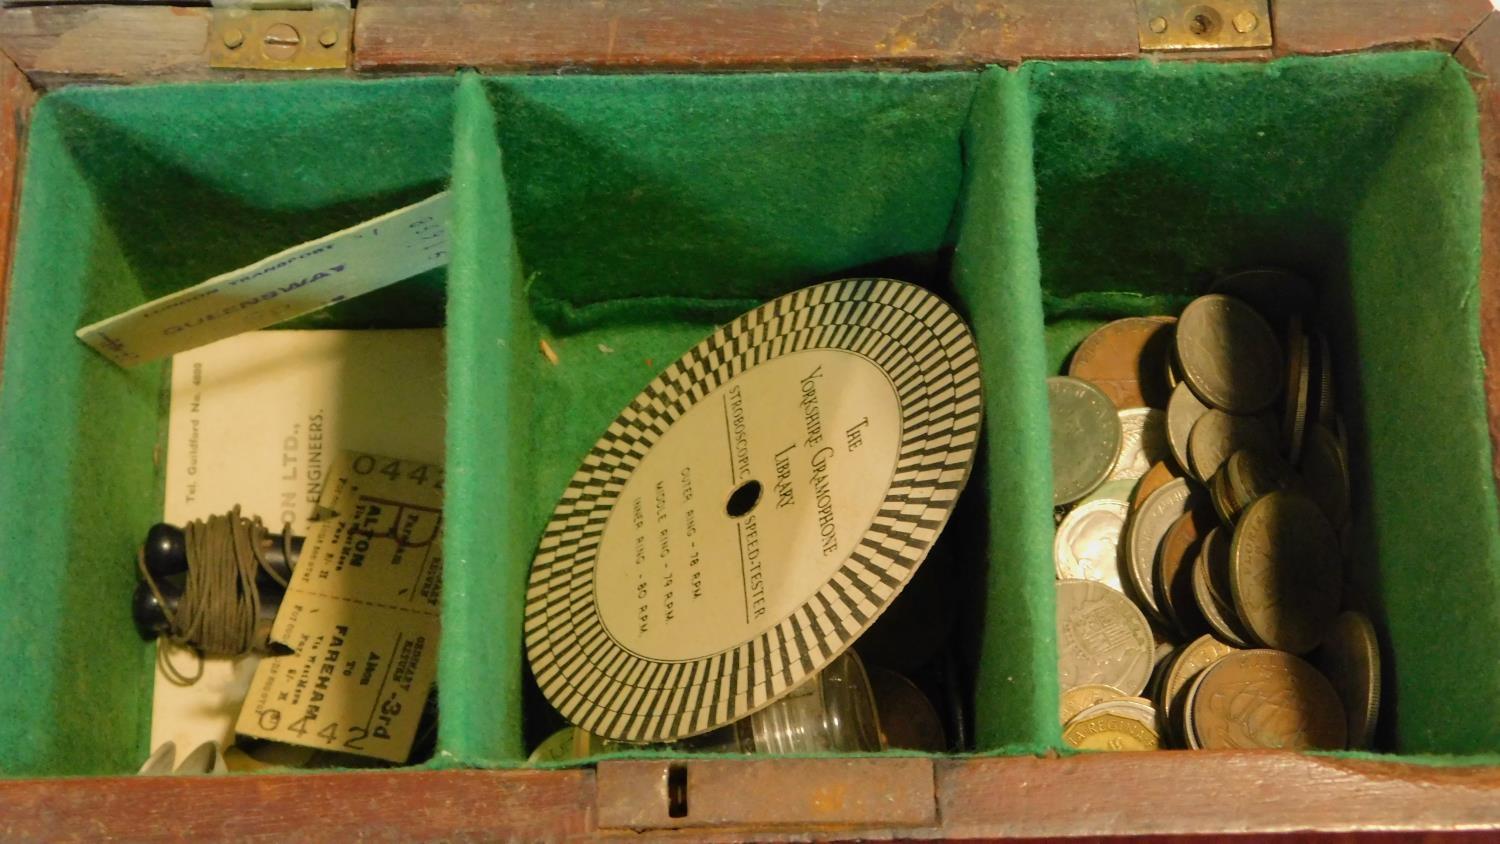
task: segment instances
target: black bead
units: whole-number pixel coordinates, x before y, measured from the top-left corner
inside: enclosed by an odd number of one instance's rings
[[[185,535],[181,528],[165,523],[159,523],[152,526],[148,532],[143,548],[146,569],[158,583],[165,579],[185,572],[188,567],[185,545]]]
[[[148,641],[171,631],[165,610],[148,583],[141,580],[134,593],[132,604],[132,614],[139,636]],[[159,582],[163,597],[167,600],[169,608],[175,612],[180,593],[169,584]]]

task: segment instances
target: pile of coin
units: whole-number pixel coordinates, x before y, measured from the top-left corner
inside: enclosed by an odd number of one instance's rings
[[[1078,748],[1128,750],[1165,748],[1367,748],[1373,736],[1380,699],[1379,649],[1372,622],[1343,599],[1350,496],[1347,437],[1336,406],[1330,343],[1314,326],[1316,300],[1309,282],[1288,272],[1253,270],[1225,277],[1174,316],[1131,317],[1107,323],[1088,336],[1072,355],[1067,375],[1048,379],[1057,529],[1054,546],[1063,739]]]

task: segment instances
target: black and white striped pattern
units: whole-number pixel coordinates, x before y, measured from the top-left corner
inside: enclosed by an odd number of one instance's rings
[[[524,628],[530,665],[544,694],[569,721],[605,738],[633,742],[667,741],[705,732],[762,708],[834,659],[866,629],[909,580],[947,520],[968,478],[981,426],[983,400],[976,347],[966,325],[945,302],[920,287],[887,279],[854,279],[815,285],[773,300],[722,327],[658,376],[610,425],[567,486],[540,541],[529,581]],[[862,355],[885,372],[898,395],[902,424],[896,470],[884,502],[841,568],[787,617],[771,621],[761,634],[733,648],[695,660],[662,661],[631,652],[615,641],[600,622],[594,590],[594,570],[603,529],[630,474],[678,417],[752,367],[785,354],[810,349],[837,349]]]

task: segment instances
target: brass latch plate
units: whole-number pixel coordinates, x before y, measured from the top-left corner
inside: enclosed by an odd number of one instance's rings
[[[341,69],[349,66],[352,35],[352,11],[347,7],[331,5],[299,10],[228,8],[214,8],[209,38],[209,61],[212,68],[276,70],[308,70]]]
[[[1273,39],[1269,0],[1214,0],[1206,3],[1195,0],[1136,0],[1139,41],[1141,51],[1212,49],[1244,49],[1272,47]]]

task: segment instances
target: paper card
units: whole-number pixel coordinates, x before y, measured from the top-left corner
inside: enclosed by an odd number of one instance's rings
[[[450,205],[447,191],[349,228],[277,253],[249,266],[229,272],[76,331],[78,338],[120,366],[134,366],[247,331],[263,328],[390,285],[448,263],[447,221]]]
[[[239,733],[282,742],[403,762],[408,756],[435,673],[439,628],[443,470],[440,466],[346,451],[334,464],[319,502],[320,517],[311,526],[272,631],[272,639],[295,652],[261,660],[236,726]]]
[[[289,521],[295,534],[304,535],[332,463],[342,449],[407,455],[429,464],[443,461],[445,364],[441,329],[411,330],[284,330],[251,332],[177,355],[173,364],[163,521],[176,524],[224,513],[239,503],[245,516],[259,516],[273,532]],[[185,752],[207,740],[226,746],[234,739],[234,724],[260,659],[252,655],[236,659],[206,657],[198,680],[190,686],[175,685],[158,668],[154,688],[151,747],[172,741]],[[198,673],[197,658],[189,651],[163,642],[166,657],[187,677]]]

